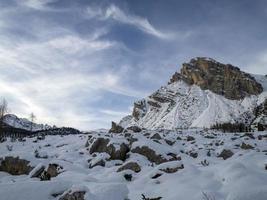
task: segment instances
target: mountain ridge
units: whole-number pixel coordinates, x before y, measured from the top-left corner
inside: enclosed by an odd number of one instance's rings
[[[6,114],[4,117],[3,122],[8,125],[12,127],[22,129],[28,131],[38,131],[45,130],[53,128],[52,126],[45,124],[40,124],[32,122],[29,120],[25,118],[20,118],[14,114]]]
[[[267,96],[267,76],[249,74],[242,71],[237,67],[227,64],[223,64],[209,58],[198,57],[194,59],[191,59],[189,63],[184,63],[180,73],[176,72],[172,77],[167,85],[162,87],[147,97],[135,102],[132,114],[125,117],[120,121],[119,125],[123,127],[136,126],[148,129],[170,129],[183,128],[204,127],[209,128],[213,125],[219,123],[239,123],[252,124],[254,119],[258,117],[254,114],[253,110],[263,102]]]

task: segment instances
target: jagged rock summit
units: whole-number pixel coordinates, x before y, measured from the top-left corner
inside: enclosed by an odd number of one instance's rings
[[[135,102],[132,114],[125,117],[120,121],[119,126],[126,128],[132,126],[137,126],[148,129],[170,129],[183,128],[204,127],[208,128],[217,123],[239,123],[252,124],[258,116],[255,114],[254,109],[262,104],[267,97],[267,77],[262,75],[254,75],[243,72],[240,69],[229,64],[222,64],[210,58],[197,57],[182,65],[180,72],[176,72],[172,77],[167,85],[162,87],[147,97]]]
[[[247,73],[240,71],[240,69],[230,64],[223,64],[216,61],[214,59],[202,57],[196,57],[198,58],[191,59],[189,63],[183,63],[179,74],[177,71],[172,77],[169,83],[170,84],[180,80],[182,80],[190,85],[194,84],[200,86],[201,89],[205,90],[209,90],[217,94],[222,95],[229,99],[233,99],[236,100],[241,99],[249,95],[256,95],[260,94],[263,90],[262,85],[256,81],[254,77]]]

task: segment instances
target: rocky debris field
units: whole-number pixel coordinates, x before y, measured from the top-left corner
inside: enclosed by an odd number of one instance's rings
[[[110,133],[104,130],[91,132],[86,134],[60,136],[56,135],[43,137],[27,138],[19,141],[8,138],[0,144],[0,199],[11,200],[23,199],[32,200],[45,200],[49,199],[68,200],[147,200],[158,199],[175,200],[179,199],[195,200],[208,199],[221,200],[267,200],[267,132],[239,133],[223,133],[218,131],[199,129],[179,130],[175,131],[163,130],[137,130],[133,128],[120,133]]]

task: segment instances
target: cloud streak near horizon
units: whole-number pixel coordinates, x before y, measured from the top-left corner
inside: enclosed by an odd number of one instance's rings
[[[250,73],[267,74],[267,31],[264,25],[267,19],[266,4],[263,0],[253,4],[248,1],[225,2],[219,1],[202,1],[201,3],[193,1],[160,1],[155,2],[151,1],[90,1],[79,0],[75,1],[45,0],[1,0],[0,7],[0,95],[8,100],[11,112],[26,118],[31,112],[35,113],[39,122],[54,124],[58,126],[71,126],[85,130],[99,128],[108,128],[111,120],[117,121],[126,114],[131,112],[132,105],[134,101],[147,95],[162,85],[166,84],[172,73],[178,70],[181,63],[188,61],[191,57],[202,56],[212,57],[226,63],[231,63]]]

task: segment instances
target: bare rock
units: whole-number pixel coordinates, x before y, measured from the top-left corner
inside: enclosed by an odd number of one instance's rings
[[[39,167],[40,166],[38,166],[31,171],[31,176],[29,177],[34,178],[40,178],[42,173],[44,172],[45,168],[45,166],[43,165]]]
[[[112,121],[112,125],[110,131],[109,129],[109,133],[122,133],[124,129],[124,128]]]
[[[240,147],[240,148],[245,150],[254,149],[254,147],[252,145],[248,144],[247,144],[243,142]]]
[[[229,99],[233,99],[238,100],[243,98],[249,95],[256,95],[260,94],[263,90],[263,86],[254,79],[251,75],[241,71],[238,67],[233,66],[229,64],[223,64],[209,58],[198,57],[194,59],[191,59],[189,63],[183,63],[180,73],[176,72],[171,79],[169,83],[172,83],[177,81],[182,80],[191,85],[194,84],[200,86],[204,90],[208,89],[217,94],[222,95]]]
[[[138,120],[142,118],[145,114],[147,112],[146,107],[146,103],[144,99],[139,101],[138,101],[134,103],[134,107],[133,110],[132,115],[134,118],[134,119]]]
[[[143,130],[138,126],[129,126],[131,127],[127,127],[126,130],[129,130],[135,132],[135,133],[140,132]]]
[[[160,135],[158,134],[160,133],[155,133],[151,138],[151,139],[155,139],[158,140],[162,139]]]
[[[221,157],[225,160],[233,156],[234,154],[231,150],[225,149],[217,156],[220,157]]]
[[[164,155],[158,154],[157,154],[155,150],[152,149],[147,146],[140,146],[142,147],[137,146],[131,150],[131,152],[136,153],[137,153],[146,157],[150,162],[155,162],[153,163],[159,164],[170,161],[176,160],[180,159],[174,154],[170,154],[167,156],[170,156],[170,160],[162,156]]]
[[[4,159],[0,159],[1,164],[0,165],[0,171],[3,171],[8,173],[12,175],[16,175],[29,174],[33,167],[29,165],[30,162],[26,160],[22,159],[21,159],[18,157],[5,157]]]
[[[67,192],[69,193],[63,194],[63,196],[58,199],[61,200],[85,200],[85,196],[84,198],[86,192],[84,191],[76,191],[74,192],[72,191]]]
[[[159,200],[163,198],[161,197],[150,198],[146,197],[143,193],[142,195],[142,200]]]
[[[129,162],[125,164],[118,169],[117,172],[120,172],[126,170],[131,170],[137,173],[141,171],[141,168],[138,163],[134,162]]]
[[[110,159],[113,160],[123,160],[123,162],[126,158],[126,156],[130,149],[129,148],[128,144],[124,143],[117,144],[113,144],[111,143],[109,138],[105,138],[99,137],[100,138],[95,138],[94,142],[91,144],[89,152],[92,154],[96,152],[102,153],[104,152],[110,155]],[[116,148],[115,145],[120,147],[118,148]]]
[[[105,167],[105,161],[102,159],[97,162],[95,163],[89,163],[89,168],[93,168],[97,166],[100,166]]]
[[[190,152],[189,155],[193,158],[197,158],[198,157],[198,153],[196,152]]]
[[[192,136],[187,136],[187,141],[194,141],[196,139]]]
[[[172,140],[165,139],[165,141],[168,145],[172,146],[175,142],[176,141],[170,141]]]
[[[63,168],[63,167],[57,164],[53,163],[54,164],[49,164],[46,168],[44,165],[38,166],[32,170],[31,174],[31,178],[40,178],[41,181],[47,181],[51,180],[51,178],[55,177],[62,172]]]

